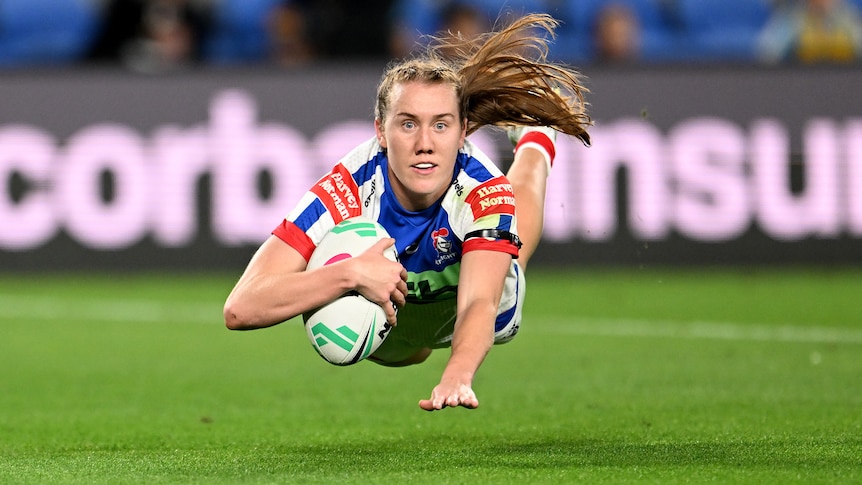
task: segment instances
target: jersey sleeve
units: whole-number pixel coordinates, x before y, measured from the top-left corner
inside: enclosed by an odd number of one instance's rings
[[[316,246],[309,236],[301,229],[296,224],[285,219],[282,223],[273,230],[272,234],[298,251],[308,262]]]
[[[466,253],[475,250],[488,250],[504,252],[517,258],[520,246],[515,221],[515,200],[512,185],[499,168],[477,147],[468,141],[465,143],[463,165],[454,185],[455,193],[461,192],[457,198],[457,208],[452,206],[459,228],[459,236],[462,240],[462,252]]]
[[[356,171],[367,165],[369,161],[380,149],[375,140],[369,140],[353,150],[346,156],[328,173],[319,179],[301,198],[298,204],[271,233],[301,253],[307,262],[323,237],[336,225],[346,219],[363,214],[360,196],[360,188],[355,177]]]
[[[326,175],[319,179],[303,197],[298,205],[271,233],[301,253],[307,261],[322,238],[332,227],[348,218],[361,215],[358,187],[347,168],[341,162]]]
[[[517,258],[520,245],[515,228],[515,201],[512,187],[508,180],[502,174],[477,186],[469,192],[465,199],[474,223],[465,235],[463,246],[463,253],[475,250],[488,250],[505,252]]]

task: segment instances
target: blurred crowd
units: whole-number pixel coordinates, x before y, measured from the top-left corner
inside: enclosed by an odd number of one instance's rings
[[[208,65],[267,64],[293,66],[336,60],[386,59],[404,56],[434,33],[451,32],[471,38],[512,16],[530,12],[546,12],[563,22],[551,44],[550,58],[575,64],[680,63],[714,62],[784,64],[858,63],[862,56],[862,0],[366,0],[362,2],[343,0],[0,0],[0,68],[80,64],[111,64],[142,72],[157,72]]]

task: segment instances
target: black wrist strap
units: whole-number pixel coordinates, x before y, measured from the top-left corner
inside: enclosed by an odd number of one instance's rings
[[[521,241],[517,235],[508,231],[496,229],[483,229],[470,232],[465,237],[465,242],[470,239],[475,238],[487,238],[501,240],[505,240],[510,242],[520,249],[522,245]]]

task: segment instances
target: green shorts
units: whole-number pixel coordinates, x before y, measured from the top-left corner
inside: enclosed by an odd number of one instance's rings
[[[401,362],[424,348],[441,348],[450,347],[456,318],[456,299],[425,303],[409,303],[398,311],[398,323],[390,332],[386,339],[373,356],[376,361],[384,363],[392,363]],[[524,273],[514,259],[513,263],[506,278],[495,324],[495,344],[507,343],[517,334],[520,327],[526,285]]]

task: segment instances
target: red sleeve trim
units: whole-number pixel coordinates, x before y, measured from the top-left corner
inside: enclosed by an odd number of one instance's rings
[[[297,250],[308,262],[316,247],[306,233],[293,223],[285,220],[271,232],[272,234],[280,239],[290,246]]]
[[[550,158],[549,162],[552,164],[556,154],[554,141],[546,134],[540,131],[529,131],[523,135],[516,145],[515,150],[516,151],[523,145],[529,143],[535,143],[545,150]]]
[[[464,242],[462,249],[462,254],[463,254],[476,250],[487,250],[508,253],[514,257],[518,257],[519,253],[518,247],[506,240],[491,240],[480,238],[473,238]]]

